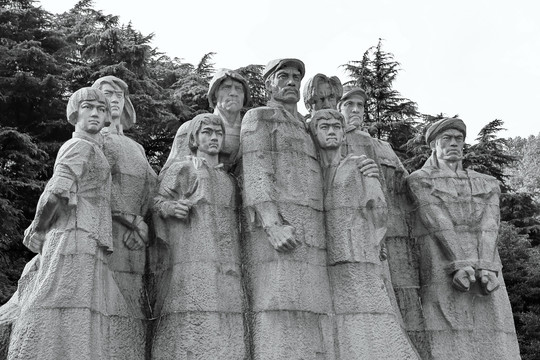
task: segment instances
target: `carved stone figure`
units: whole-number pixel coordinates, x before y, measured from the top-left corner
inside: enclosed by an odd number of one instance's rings
[[[247,222],[243,228],[243,262],[246,268],[247,293],[249,298],[250,311],[248,315],[251,332],[252,359],[334,359],[331,321],[328,316],[331,310],[330,291],[326,266],[326,243],[324,233],[323,201],[321,172],[315,148],[307,130],[302,116],[297,112],[297,103],[300,97],[300,84],[305,72],[303,63],[297,59],[277,59],[269,62],[263,73],[266,88],[270,96],[267,106],[253,109],[247,112],[242,123],[241,138],[243,174],[243,206]]]
[[[235,71],[227,69],[219,69],[211,80],[208,92],[208,99],[210,107],[214,108],[214,114],[220,116],[224,122],[226,130],[224,142],[220,155],[220,162],[224,164],[226,170],[229,171],[236,162],[239,156],[239,141],[241,122],[241,110],[244,106],[248,106],[251,101],[250,91],[246,79]],[[190,124],[190,120],[181,125],[176,134],[172,147],[171,152],[161,172],[163,172],[176,161],[183,161],[186,155],[191,155],[187,141],[187,135]]]
[[[421,329],[421,310],[418,293],[418,276],[416,251],[414,239],[410,237],[410,231],[407,222],[407,216],[409,212],[404,183],[407,172],[396,155],[389,143],[372,137],[366,132],[362,130],[365,126],[364,121],[365,104],[367,100],[367,94],[362,88],[351,86],[345,86],[343,95],[338,104],[338,108],[346,120],[346,146],[342,146],[342,154],[364,155],[376,162],[380,170],[380,179],[382,187],[388,206],[388,217],[387,230],[380,257],[388,260],[383,265],[385,276],[385,282],[395,308],[399,309],[404,321],[403,325],[408,331],[411,338],[415,338]]]
[[[112,120],[111,125],[102,131],[104,142],[103,151],[110,165],[112,177],[111,206],[113,221],[112,228],[115,251],[109,260],[109,265],[123,296],[130,307],[130,316],[117,316],[112,326],[112,331],[116,334],[115,339],[122,340],[118,345],[112,344],[115,355],[127,359],[143,359],[145,353],[146,329],[146,319],[152,317],[151,305],[144,287],[144,282],[146,255],[145,246],[148,241],[148,227],[145,221],[155,191],[156,175],[147,160],[143,147],[135,141],[124,135],[123,130],[128,129],[136,122],[136,116],[128,92],[127,84],[122,80],[113,76],[106,76],[96,80],[93,87],[101,90],[110,101]]]
[[[155,209],[161,220],[157,225],[160,229],[161,237],[170,245],[172,254],[172,277],[156,332],[153,344],[152,359],[245,359],[245,350],[239,242],[235,187],[232,177],[223,170],[223,165],[217,161],[225,137],[226,129],[220,115],[200,114],[192,120],[187,134],[190,147],[193,155],[185,157],[183,161],[177,161],[161,174]],[[186,212],[176,206],[179,201],[190,209]]]
[[[20,313],[14,325],[8,356],[9,360],[110,359],[110,314],[127,315],[127,305],[119,296],[119,292],[108,266],[108,255],[113,249],[110,203],[111,176],[108,162],[102,151],[102,138],[99,132],[111,114],[106,99],[98,89],[82,88],[70,97],[67,107],[67,120],[76,127],[73,137],[60,148],[54,167],[54,172],[38,202],[34,221],[25,232],[24,244],[31,250],[40,254],[31,263],[29,271],[34,273],[31,277],[23,276],[20,281],[18,293]]]
[[[459,360],[488,359],[507,360],[520,358],[511,309],[501,271],[502,267],[497,250],[497,240],[500,214],[499,205],[499,185],[496,179],[462,167],[463,150],[466,128],[462,120],[454,118],[446,118],[434,123],[426,132],[426,141],[432,149],[432,154],[421,170],[414,171],[406,180],[414,202],[417,219],[416,229],[420,253],[420,272],[421,296],[425,328],[425,352],[429,354],[429,359]]]
[[[316,110],[325,109],[337,109],[337,104],[343,93],[343,88],[340,80],[337,76],[328,77],[323,74],[319,73],[307,80],[303,90],[303,96],[306,108],[311,114]]]
[[[345,125],[343,116],[337,110],[320,110],[312,113],[310,128],[319,148],[320,159],[325,181],[325,193],[324,206],[326,217],[326,231],[328,258],[328,266],[334,311],[334,339],[336,358],[343,359],[419,359],[401,325],[398,310],[393,307],[391,300],[392,293],[387,290],[384,283],[382,262],[379,258],[381,244],[387,229],[387,206],[377,173],[362,173],[364,155],[360,156],[350,154],[342,159],[341,146],[345,139]]]

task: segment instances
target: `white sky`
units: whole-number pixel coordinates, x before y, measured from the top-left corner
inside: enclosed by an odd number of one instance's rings
[[[217,52],[213,59],[217,67],[236,68],[250,64],[265,64],[270,60],[282,57],[297,57],[306,63],[306,79],[319,72],[328,75],[337,75],[343,82],[348,80],[340,66],[351,60],[361,60],[364,50],[377,44],[379,38],[385,39],[383,49],[394,54],[402,69],[394,86],[405,97],[417,102],[421,113],[459,115],[468,126],[468,142],[472,142],[481,128],[491,120],[502,119],[508,130],[498,135],[505,137],[536,135],[540,133],[540,117],[537,112],[540,101],[540,2],[536,0],[459,0],[447,1],[423,0],[386,0],[370,1],[348,0],[321,1],[277,0],[197,0],[177,1],[155,0],[142,2],[123,0],[94,0],[94,8],[109,14],[120,16],[121,23],[132,22],[133,26],[144,34],[155,33],[152,45],[171,57],[177,57],[195,65],[206,52]],[[77,0],[40,0],[40,4],[49,12],[60,13],[72,8]]]

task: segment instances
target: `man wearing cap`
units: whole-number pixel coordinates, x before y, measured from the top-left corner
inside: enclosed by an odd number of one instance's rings
[[[236,71],[222,68],[218,70],[210,82],[208,93],[208,101],[211,108],[214,108],[214,114],[220,116],[224,122],[226,130],[223,147],[222,147],[219,158],[220,162],[224,164],[225,169],[229,171],[233,168],[237,160],[239,147],[240,126],[242,121],[241,112],[242,108],[249,105],[251,101],[250,91],[246,79]],[[170,154],[162,170],[162,172],[171,166],[175,161],[183,161],[186,156],[190,155],[190,150],[187,141],[187,135],[190,126],[191,120],[182,124],[178,130],[174,140]]]
[[[338,100],[340,99],[343,93],[343,88],[339,78],[335,76],[329,77],[323,74],[319,73],[307,80],[303,90],[303,96],[306,108],[310,113],[310,114],[317,110],[326,109],[336,109]]]
[[[110,330],[116,335],[111,337],[111,353],[120,358],[145,359],[145,332],[146,318],[152,317],[151,305],[152,301],[149,297],[144,285],[146,254],[146,245],[148,241],[148,226],[145,220],[149,210],[155,189],[156,175],[149,163],[142,146],[123,133],[136,123],[136,114],[129,96],[127,83],[114,76],[105,76],[96,80],[92,86],[102,91],[110,102],[112,121],[109,127],[102,130],[104,140],[103,151],[111,167],[112,183],[111,194],[112,226],[114,250],[109,259],[109,266],[125,300],[129,304],[131,312],[130,316],[115,316]]]
[[[297,110],[297,103],[300,98],[300,84],[305,72],[303,61],[296,59],[278,59],[269,62],[262,75],[270,98],[266,106],[247,111],[242,123],[241,138],[243,177],[243,213],[246,220],[243,229],[242,247],[249,297],[248,321],[252,324],[250,339],[253,359],[335,359],[331,322],[328,315],[331,311],[330,289],[328,280],[323,205],[323,189],[321,171],[314,144],[306,128],[304,120]]]
[[[466,127],[462,120],[455,118],[446,118],[434,123],[426,132],[426,141],[432,149],[432,154],[421,169],[414,172],[406,179],[411,196],[414,201],[417,224],[415,228],[420,254],[420,290],[427,343],[419,344],[431,359],[520,359],[519,352],[510,305],[501,272],[502,267],[497,250],[497,241],[500,215],[499,204],[499,183],[494,177],[463,169],[462,162]]]

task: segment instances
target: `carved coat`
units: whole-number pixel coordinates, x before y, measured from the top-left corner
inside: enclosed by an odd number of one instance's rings
[[[499,205],[499,185],[495,178],[469,170],[456,173],[439,169],[432,157],[423,168],[411,174],[406,180],[416,207],[417,223],[416,230],[420,253],[420,272],[421,298],[424,321],[427,350],[432,359],[454,359],[467,360],[488,359],[501,360],[520,359],[511,309],[501,271],[501,265],[497,249],[497,240],[500,214]],[[497,272],[501,287],[490,295],[483,296],[478,283],[473,284],[468,292],[460,292],[452,287],[453,272],[465,266]]]
[[[171,284],[161,295],[164,299],[163,309],[158,322],[153,348],[153,359],[204,359],[245,359],[244,330],[242,307],[243,294],[241,282],[240,257],[236,204],[235,185],[231,177],[220,168],[212,168],[201,158],[189,156],[172,164],[165,173],[160,174],[160,182],[155,206],[158,235],[169,244],[171,251]],[[176,201],[181,199],[188,200],[191,206],[187,220],[182,220],[171,217],[162,217],[162,210],[168,201]]]
[[[243,204],[246,223],[243,227],[243,259],[246,267],[252,337],[253,359],[334,359],[331,323],[328,315],[331,310],[330,292],[328,278],[323,206],[322,176],[314,145],[301,116],[295,117],[278,104],[270,102],[268,107],[260,107],[247,112],[242,122],[241,143],[243,174]],[[282,253],[275,250],[269,241],[255,210],[256,206],[269,203],[275,205],[282,223],[293,226],[302,245],[290,252]]]
[[[386,232],[387,206],[379,179],[363,176],[358,168],[358,161],[349,155],[341,161],[327,185],[325,199],[326,225],[328,248],[328,265],[334,310],[336,354],[339,354],[339,359],[419,359],[405,332],[401,327],[399,314],[392,304],[391,295],[384,284],[383,267],[379,258],[380,246]]]
[[[113,250],[110,204],[110,168],[99,144],[93,139],[83,134],[74,133],[73,137],[60,148],[55,164],[53,175],[39,201],[34,222],[25,234],[25,243],[31,250],[42,253],[33,264],[31,281],[23,275],[18,289],[20,313],[13,329],[8,359],[32,360],[83,359],[109,359],[110,314],[127,314],[127,307],[124,301],[113,301],[120,295],[108,266],[108,254]],[[34,232],[34,225],[41,217],[50,215],[44,209],[52,193],[60,198],[63,204],[57,211],[52,223],[41,243]]]

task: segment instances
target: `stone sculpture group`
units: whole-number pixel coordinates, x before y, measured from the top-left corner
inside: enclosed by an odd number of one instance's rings
[[[38,255],[25,267],[16,293],[0,310],[0,357],[11,360],[104,359],[266,360],[441,359],[521,359],[497,250],[499,218],[499,185],[494,178],[461,167],[466,125],[459,118],[443,119],[429,127],[425,138],[433,153],[423,168],[409,175],[390,146],[362,130],[366,93],[360,87],[342,87],[339,78],[316,74],[302,89],[309,116],[303,117],[297,109],[305,66],[299,59],[271,60],[262,73],[269,99],[267,105],[249,110],[242,119],[241,110],[251,102],[249,84],[240,74],[223,68],[211,80],[208,99],[215,113],[198,115],[178,128],[168,160],[157,177],[150,166],[141,146],[122,133],[137,121],[125,82],[111,75],[98,79],[91,88],[80,89],[69,98],[67,120],[76,127],[72,138],[60,148],[52,177],[38,203],[34,220],[25,233],[24,244]]]

